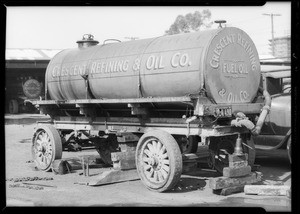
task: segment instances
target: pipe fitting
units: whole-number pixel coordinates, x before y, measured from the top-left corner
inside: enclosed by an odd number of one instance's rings
[[[242,117],[240,116],[245,114],[239,112],[236,119],[231,121],[231,125],[234,126],[239,127],[243,126],[250,130],[252,134],[256,136],[260,134],[262,126],[263,126],[265,119],[271,108],[271,97],[269,93],[265,90],[264,89],[263,94],[265,98],[265,104],[262,109],[259,117],[255,126],[247,117]]]
[[[265,98],[265,104],[259,117],[256,124],[255,129],[251,131],[254,136],[255,134],[255,136],[260,134],[262,126],[263,126],[265,119],[269,112],[271,108],[271,97],[269,93],[265,90],[263,91],[263,95]]]

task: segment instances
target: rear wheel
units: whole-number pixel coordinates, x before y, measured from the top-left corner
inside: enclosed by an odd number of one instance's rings
[[[176,141],[169,133],[159,130],[154,130],[156,131],[151,131],[143,135],[140,139],[137,145],[136,152],[136,161],[137,171],[141,180],[145,186],[149,189],[153,191],[162,192],[172,189],[178,182],[180,178],[182,171],[182,157],[180,149]]]
[[[32,157],[38,169],[44,171],[49,171],[51,168],[52,162],[57,159],[61,159],[62,155],[62,144],[60,136],[58,132],[53,126],[49,125],[43,125],[39,126],[34,134],[32,141]]]

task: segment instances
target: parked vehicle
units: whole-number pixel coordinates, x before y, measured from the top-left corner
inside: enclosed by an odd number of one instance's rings
[[[262,80],[261,84],[264,89],[268,91],[271,96],[272,101],[271,108],[269,115],[267,116],[260,135],[255,137],[254,136],[255,147],[256,149],[265,150],[283,149],[287,149],[288,155],[290,162],[292,162],[291,155],[291,73],[290,66],[263,65],[262,66]]]
[[[22,113],[33,112],[38,112],[34,106],[29,102],[24,101],[28,100],[32,101],[42,99],[43,95],[43,81],[39,81],[38,77],[26,76],[20,78],[16,78],[14,82],[11,84],[7,84],[6,87],[6,101],[8,101],[8,113],[12,114],[16,114],[22,112]]]
[[[45,81],[46,93],[45,100],[32,102],[41,112],[51,116],[51,121],[38,122],[32,141],[32,152],[35,162],[40,170],[49,171],[53,161],[62,157],[63,148],[71,142],[80,142],[86,139],[94,144],[101,157],[106,163],[111,164],[111,154],[120,151],[129,144],[135,148],[135,161],[137,170],[141,180],[148,189],[161,192],[171,189],[179,181],[182,171],[183,159],[191,154],[198,154],[199,147],[209,148],[209,163],[221,173],[223,168],[228,165],[228,154],[232,154],[236,148],[248,154],[248,163],[253,166],[255,158],[255,150],[252,135],[258,135],[271,105],[271,98],[266,90],[259,92],[260,79],[261,75],[259,57],[255,46],[248,34],[237,28],[227,27],[211,30],[147,39],[98,45],[91,35],[86,35],[78,42],[78,48],[65,50],[57,54],[50,62],[47,68]]]

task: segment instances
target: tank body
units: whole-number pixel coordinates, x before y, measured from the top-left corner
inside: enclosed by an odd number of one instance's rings
[[[103,98],[114,99],[148,97],[174,97],[197,94],[203,89],[212,101],[219,104],[230,103],[251,103],[256,96],[260,80],[260,65],[257,51],[253,42],[245,32],[237,28],[226,27],[218,29],[147,39],[100,45],[84,48],[68,49],[59,53],[52,59],[47,68],[46,75],[47,89],[51,98],[55,100],[67,100],[93,98],[99,99]]]

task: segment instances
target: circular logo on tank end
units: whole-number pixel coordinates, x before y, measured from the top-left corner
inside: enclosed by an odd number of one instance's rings
[[[250,37],[246,33],[239,29],[229,27],[231,28],[222,28],[215,36],[212,40],[209,46],[206,57],[205,70],[205,84],[208,95],[214,99],[216,103],[250,103],[256,95],[260,81],[260,64],[258,54],[255,46]]]

